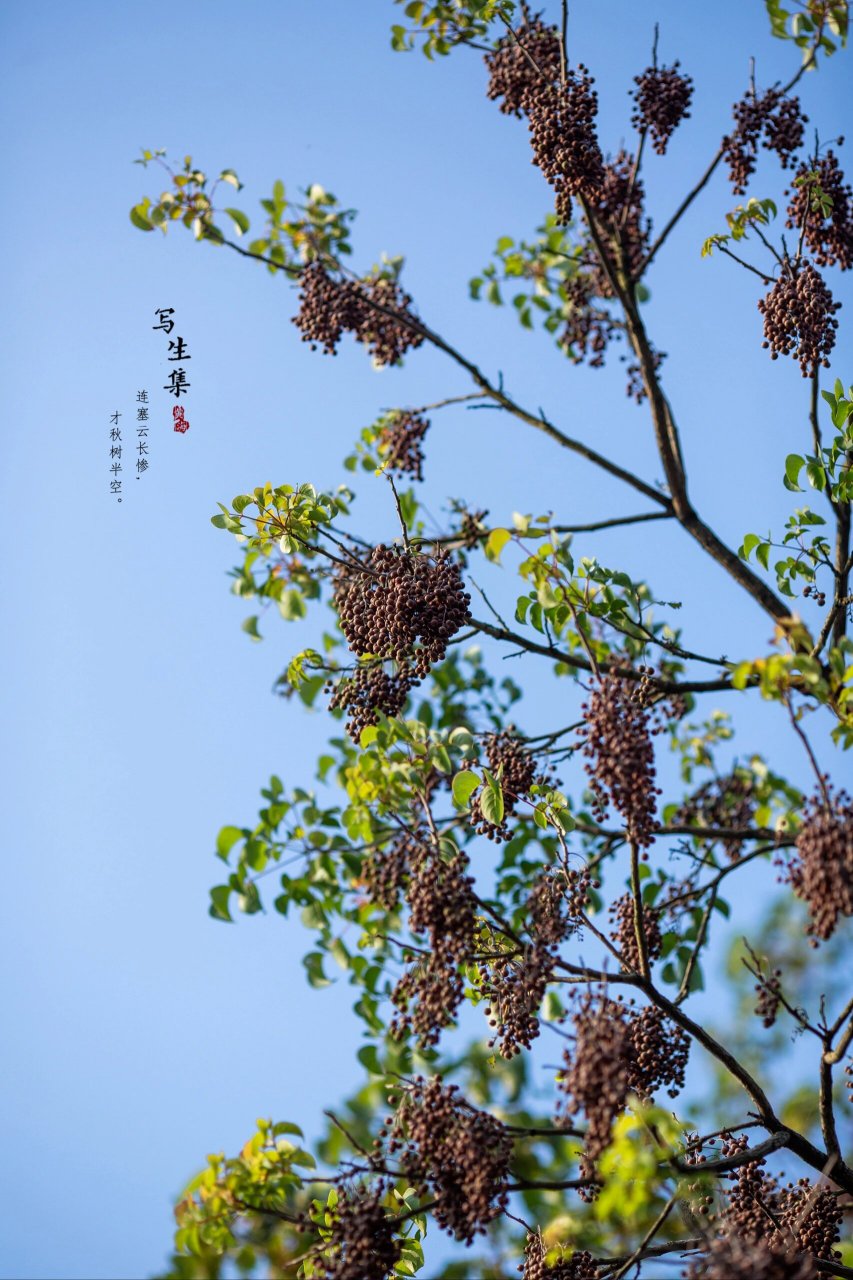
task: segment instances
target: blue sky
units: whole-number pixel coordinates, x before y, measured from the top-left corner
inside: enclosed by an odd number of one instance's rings
[[[300,928],[271,915],[225,928],[205,914],[218,827],[252,822],[258,790],[273,771],[290,783],[306,782],[329,722],[271,697],[273,679],[304,640],[280,623],[256,646],[239,629],[246,610],[227,590],[234,545],[208,522],[216,503],[266,480],[334,486],[345,478],[339,460],[383,405],[422,402],[469,390],[463,376],[437,353],[416,352],[403,371],[374,372],[359,349],[325,359],[300,343],[285,282],[182,233],[143,235],[129,224],[128,207],[162,184],[132,161],[142,147],[162,147],[211,171],[234,166],[246,186],[237,202],[252,216],[277,177],[293,188],[320,182],[357,210],[354,265],[367,268],[383,251],[407,254],[405,281],[423,317],[530,405],[650,479],[658,476],[646,416],[625,398],[621,365],[605,373],[574,368],[505,312],[467,302],[467,280],[484,265],[499,234],[529,234],[550,207],[549,191],[530,162],[524,127],[486,101],[480,58],[464,52],[435,64],[389,51],[390,3],[190,2],[169,8],[41,0],[2,9],[6,195],[0,210],[7,282],[2,481],[7,522],[4,717],[7,728],[3,950],[5,1026],[0,1117],[4,1139],[2,1277],[141,1277],[161,1267],[170,1239],[172,1197],[211,1149],[234,1150],[261,1114],[297,1120],[316,1133],[321,1111],[359,1080],[352,1056],[359,1033],[344,986],[313,994],[302,982]],[[783,519],[791,504],[775,478],[788,452],[807,447],[806,389],[793,362],[771,362],[761,350],[754,280],[723,260],[701,261],[698,247],[734,202],[719,180],[680,227],[654,270],[648,316],[684,436],[695,502],[729,541]],[[569,50],[597,75],[604,146],[630,139],[628,87],[647,62],[654,21],[661,22],[661,58],[679,57],[696,82],[695,106],[665,162],[650,158],[651,211],[659,226],[714,150],[755,53],[760,84],[789,76],[797,54],[769,39],[759,0],[724,0],[713,6],[616,1],[573,6]],[[501,415],[457,409],[433,420],[424,500],[437,513],[447,495],[463,496],[493,512],[557,510],[564,522],[640,509],[614,484]],[[656,554],[655,588],[701,620],[692,643],[712,653],[737,626],[749,652],[765,650],[770,627],[677,532],[657,524],[625,535],[603,534],[582,549],[642,574]],[[119,409],[127,426],[143,387],[157,410],[149,471],[118,506],[108,493],[108,415]],[[170,306],[192,353],[188,435],[169,430],[163,335],[152,331],[155,308]],[[827,135],[845,118],[849,73],[841,56],[804,84],[805,109]],[[379,536],[392,518],[385,485],[361,479],[357,509],[364,526]],[[779,712],[758,706],[747,721],[742,750],[775,744]],[[552,685],[532,671],[529,724],[546,713]],[[802,759],[784,745],[775,763],[806,782]],[[850,351],[843,332],[832,375],[850,381]],[[766,193],[779,191],[778,173],[768,164]]]

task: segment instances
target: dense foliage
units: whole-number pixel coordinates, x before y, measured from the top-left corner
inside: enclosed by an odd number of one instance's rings
[[[421,407],[402,403],[362,431],[347,468],[388,478],[388,533],[375,545],[354,528],[351,491],[266,483],[222,506],[212,522],[238,540],[234,592],[260,607],[243,625],[257,639],[261,611],[274,604],[288,621],[327,606],[332,618],[319,643],[294,655],[277,685],[309,706],[325,702],[336,726],[312,790],[270,778],[256,824],[223,827],[217,843],[226,878],[212,890],[212,916],[257,912],[274,872],[277,912],[300,915],[317,940],[303,960],[310,984],[324,986],[330,961],[349,973],[364,1029],[365,1086],[340,1109],[315,1154],[304,1149],[297,1125],[263,1121],[237,1157],[214,1156],[180,1199],[173,1276],[261,1274],[367,1280],[423,1273],[423,1241],[430,1224],[467,1247],[440,1275],[580,1280],[659,1275],[668,1261],[694,1280],[811,1280],[819,1274],[851,1276],[851,1107],[853,1016],[848,960],[853,916],[853,800],[817,766],[812,737],[830,733],[838,760],[853,742],[853,642],[850,637],[853,391],[827,376],[839,332],[832,274],[853,268],[853,197],[836,148],[805,128],[806,74],[847,41],[847,5],[826,0],[766,0],[772,33],[802,53],[786,84],[746,85],[714,156],[656,235],[645,211],[646,149],[665,159],[673,131],[689,126],[695,81],[675,62],[638,69],[631,91],[634,143],[611,156],[598,136],[596,82],[567,42],[566,11],[536,14],[508,0],[414,0],[392,31],[392,47],[485,62],[486,92],[503,114],[527,122],[533,161],[550,187],[554,209],[528,241],[503,237],[470,293],[500,306],[507,286],[522,326],[541,327],[571,362],[602,366],[619,342],[627,352],[628,391],[647,411],[666,484],[648,482],[523,404],[431,327],[401,283],[402,259],[386,259],[361,274],[347,268],[353,213],[316,184],[294,200],[279,181],[262,205],[267,224],[245,247],[246,213],[214,204],[221,189],[241,187],[232,169],[211,183],[189,158],[173,170],[159,151],[142,155],[168,172],[169,188],[130,212],[142,231],[182,221],[198,239],[260,261],[299,290],[293,322],[321,360],[352,338],[382,367],[431,345],[472,380],[472,391]],[[701,252],[726,256],[758,278],[756,345],[801,367],[804,452],[778,459],[779,479],[792,494],[813,491],[778,533],[727,547],[691,501],[678,423],[643,315],[647,276],[675,226],[721,168],[738,202]],[[620,481],[646,509],[574,528],[545,513],[496,522],[457,501],[440,536],[427,536],[416,487],[429,464],[430,415],[456,404],[491,405]],[[755,657],[731,634],[727,658],[702,652],[701,619],[678,626],[652,587],[573,549],[577,533],[668,520],[673,538],[688,535],[776,626],[770,651]],[[745,870],[784,894],[715,980],[733,1004],[723,1031],[694,1011],[712,937]],[[772,753],[732,757],[729,746],[740,700],[770,699],[813,773],[805,796],[775,771]],[[525,694],[474,640],[544,662],[572,711],[542,733],[524,733]],[[510,624],[474,585],[472,571],[481,559],[516,571],[521,585]],[[795,1028],[809,1077],[776,1097],[770,1062]],[[681,785],[663,795],[657,766],[667,750],[679,763]],[[560,776],[573,758],[587,779],[572,795]],[[757,174],[783,192],[752,194]],[[547,1038],[550,1070],[534,1055]]]

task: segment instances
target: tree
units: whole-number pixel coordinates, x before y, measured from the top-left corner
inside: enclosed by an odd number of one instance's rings
[[[470,292],[499,306],[508,285],[522,326],[540,325],[572,363],[604,364],[620,341],[628,354],[628,392],[646,407],[666,484],[649,482],[523,403],[423,320],[402,284],[402,259],[385,259],[362,274],[346,268],[353,213],[316,184],[294,201],[279,181],[264,202],[265,233],[243,247],[250,220],[241,209],[215,205],[219,189],[241,187],[233,169],[211,183],[188,156],[180,168],[147,150],[140,162],[164,167],[170,186],[130,211],[145,232],[180,220],[200,241],[227,247],[296,283],[301,338],[330,356],[349,334],[384,368],[429,345],[469,376],[471,391],[426,405],[394,407],[362,432],[347,468],[383,475],[397,522],[376,545],[354,529],[350,489],[267,483],[222,505],[212,522],[239,541],[234,591],[293,620],[329,605],[334,624],[290,661],[278,687],[310,706],[324,697],[341,731],[318,762],[316,792],[270,779],[255,826],[222,828],[217,845],[228,876],[210,895],[214,918],[257,912],[270,870],[281,877],[276,911],[299,909],[317,941],[304,960],[309,983],[321,987],[334,959],[357,989],[367,1084],[332,1120],[314,1159],[294,1123],[263,1121],[237,1157],[213,1156],[179,1201],[174,1276],[249,1273],[369,1280],[421,1271],[428,1223],[468,1248],[441,1276],[522,1275],[528,1280],[658,1275],[668,1260],[692,1278],[851,1276],[853,1253],[838,1248],[853,1198],[848,1144],[853,1007],[842,957],[853,914],[853,801],[818,765],[812,738],[830,735],[839,753],[853,744],[850,503],[853,492],[853,389],[821,387],[839,328],[829,274],[853,267],[853,194],[838,164],[837,142],[807,141],[800,83],[847,39],[847,4],[766,0],[772,34],[802,51],[786,84],[747,86],[715,155],[656,235],[644,208],[648,150],[665,157],[671,135],[691,114],[692,78],[657,55],[634,82],[633,149],[608,156],[596,132],[598,102],[590,71],[569,57],[566,10],[538,16],[508,0],[415,0],[391,33],[395,50],[482,56],[496,108],[527,123],[535,163],[553,190],[554,209],[528,241],[504,237]],[[648,275],[672,231],[722,167],[739,202],[702,247],[759,277],[765,349],[798,362],[805,380],[803,453],[770,462],[790,492],[816,491],[779,532],[728,546],[692,501],[677,416],[644,315]],[[572,527],[550,513],[492,523],[487,512],[455,503],[442,533],[429,536],[418,494],[431,415],[455,404],[498,409],[620,482],[643,509]],[[649,584],[573,551],[573,536],[656,520],[689,537],[776,628],[771,652],[751,658],[734,633],[725,656],[702,652],[701,619],[682,629]],[[722,1034],[696,1009],[718,924],[748,869],[787,886],[783,901],[737,950],[715,989],[738,996]],[[729,759],[734,710],[759,697],[771,701],[814,772],[805,796],[760,755]],[[573,709],[539,734],[522,732],[525,692],[470,640],[543,659]],[[767,1084],[785,1018],[806,1045],[809,1079],[779,1098]],[[472,568],[512,563],[522,582],[511,623],[475,585]],[[763,151],[777,160],[777,199],[750,193]],[[717,1073],[675,1106],[700,1049]],[[544,1100],[536,1054],[547,1034],[558,1063]],[[656,769],[667,747],[680,767],[680,783],[664,798]],[[781,1151],[796,1164],[795,1182],[766,1166]],[[570,794],[560,775],[581,763],[587,782]],[[259,613],[243,625],[259,638]]]

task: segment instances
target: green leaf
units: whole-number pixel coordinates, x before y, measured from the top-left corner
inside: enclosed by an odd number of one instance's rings
[[[320,952],[311,952],[303,957],[302,962],[307,974],[309,985],[315,988],[319,988],[330,985],[330,981],[325,975],[323,969],[323,958]]]
[[[259,641],[263,638],[258,631],[258,617],[254,615],[245,619],[242,625],[242,629],[254,640]]]
[[[147,204],[141,204],[133,207],[130,211],[130,219],[133,225],[143,231],[152,231],[155,229],[154,225],[146,215]]]
[[[756,558],[763,568],[768,569],[769,565],[769,557],[771,549],[770,543],[762,542],[756,549]]]
[[[247,233],[250,227],[250,221],[246,214],[240,210],[232,208],[225,208],[224,211],[233,221],[240,235]]]
[[[480,786],[481,781],[478,775],[472,770],[468,770],[457,773],[453,780],[452,787],[453,798],[460,808],[466,808],[474,791]]]
[[[502,789],[500,784],[488,770],[484,770],[484,777],[487,784],[480,797],[480,806],[484,819],[498,827],[503,821],[505,809]]]
[[[786,458],[785,469],[785,482],[786,488],[799,493],[801,490],[798,482],[801,469],[805,466],[805,458],[795,454],[791,454]]]
[[[505,528],[496,528],[491,531],[485,544],[485,552],[486,558],[493,562],[499,562],[502,551],[511,538],[511,532]]]
[[[358,1050],[357,1057],[360,1063],[372,1074],[380,1076],[384,1074],[383,1069],[379,1061],[377,1045],[369,1044]]]
[[[210,890],[211,904],[209,914],[214,918],[229,922],[233,922],[229,909],[229,899],[232,891],[229,885],[220,885]]]
[[[238,828],[231,826],[226,826],[221,829],[217,836],[216,847],[217,854],[224,859],[227,859],[228,855],[235,844],[243,838],[243,832]]]

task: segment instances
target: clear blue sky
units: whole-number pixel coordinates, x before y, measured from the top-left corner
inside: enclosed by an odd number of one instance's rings
[[[4,581],[5,862],[2,916],[4,1039],[0,1096],[4,1277],[142,1277],[161,1267],[171,1237],[171,1199],[209,1150],[237,1148],[261,1114],[297,1120],[316,1133],[321,1110],[358,1081],[352,1053],[359,1033],[344,986],[313,994],[302,982],[300,927],[272,915],[225,928],[205,915],[215,833],[224,822],[251,823],[259,788],[274,770],[289,783],[305,782],[328,722],[270,697],[270,686],[301,636],[279,624],[256,646],[239,630],[245,609],[227,590],[234,543],[208,523],[216,503],[267,479],[335,485],[344,478],[338,459],[381,407],[468,391],[462,375],[436,354],[417,352],[404,371],[373,372],[360,350],[325,359],[298,341],[287,285],[226,251],[195,245],[185,232],[143,236],[127,220],[130,205],[162,184],[131,161],[142,147],[163,147],[212,171],[232,165],[247,186],[238,201],[252,216],[278,176],[292,188],[320,181],[357,210],[354,265],[367,268],[382,251],[407,253],[406,282],[424,318],[565,428],[657,478],[646,416],[624,398],[623,373],[574,369],[505,313],[467,303],[467,286],[500,235],[532,232],[551,200],[529,158],[525,130],[486,101],[480,58],[463,52],[440,63],[391,53],[386,32],[397,11],[387,0],[226,4],[219,0],[164,6],[36,0],[1,9],[5,195],[0,208],[5,271],[2,478],[7,529]],[[779,473],[786,453],[807,446],[805,385],[792,361],[772,364],[762,351],[754,281],[725,261],[700,261],[699,245],[733,203],[720,181],[687,219],[653,273],[649,318],[682,428],[695,499],[731,541],[788,513],[787,494],[755,476]],[[761,84],[790,75],[796,52],[770,41],[760,0],[725,0],[715,5],[616,0],[572,5],[571,52],[597,75],[605,147],[630,137],[628,87],[647,62],[654,21],[661,22],[661,57],[678,57],[697,82],[694,118],[680,132],[667,165],[651,159],[658,225],[713,152],[755,53]],[[493,511],[557,509],[564,521],[624,511],[625,494],[546,441],[493,414],[457,411],[434,421],[425,495],[431,509],[458,494]],[[677,533],[654,526],[583,546],[640,574],[660,550],[655,588],[703,617],[701,648],[714,652],[734,621],[755,653],[765,649],[770,628]],[[159,407],[148,472],[119,507],[108,494],[107,439],[111,411],[131,416],[141,387]],[[192,353],[187,436],[168,429],[163,335],[151,331],[155,307],[172,307]],[[842,55],[804,85],[806,109],[827,134],[849,115],[849,66]],[[363,479],[358,507],[371,531],[388,530],[387,492]],[[775,711],[757,708],[741,749],[762,748],[779,729]],[[806,780],[793,750],[776,762]],[[849,342],[834,370],[851,381]]]

